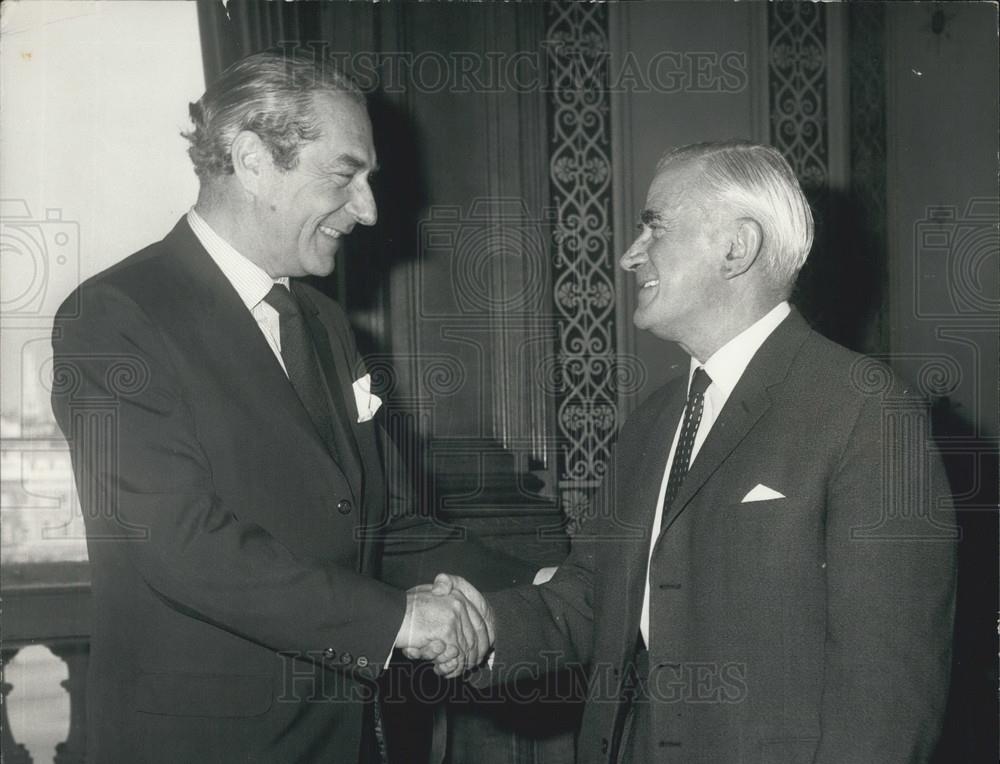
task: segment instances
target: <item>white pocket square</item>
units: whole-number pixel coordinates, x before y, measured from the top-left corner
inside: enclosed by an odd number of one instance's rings
[[[353,389],[358,410],[358,423],[366,422],[372,419],[382,403],[381,399],[376,395],[371,392],[371,381],[370,374],[365,374],[353,383]]]
[[[741,503],[757,502],[760,501],[785,498],[783,494],[769,487],[762,484],[758,484],[745,495],[741,501]]]

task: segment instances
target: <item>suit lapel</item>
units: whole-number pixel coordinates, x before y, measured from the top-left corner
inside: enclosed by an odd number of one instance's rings
[[[309,325],[317,341],[321,340],[320,361],[332,394],[335,388],[338,394],[336,403],[344,418],[357,451],[355,455],[360,455],[366,478],[371,469],[369,465],[381,463],[373,424],[358,422],[358,411],[354,388],[354,380],[364,372],[363,367],[356,367],[351,361],[348,350],[339,333],[331,327],[327,327],[307,292],[296,284],[296,293],[312,311]],[[373,457],[375,461],[370,463],[369,457]]]
[[[643,476],[634,479],[635,493],[630,499],[640,508],[638,520],[642,528],[652,528],[658,505],[658,498],[672,441],[684,410],[686,377],[682,377],[675,381],[676,391],[669,396],[669,401],[655,421],[646,438],[646,443],[641,457],[635,463],[643,465]],[[623,492],[628,489],[624,484],[619,490]],[[646,562],[642,559],[642,568]]]
[[[791,314],[775,329],[754,356],[720,413],[691,466],[671,507],[662,519],[660,537],[684,511],[698,492],[751,430],[772,404],[767,388],[783,380],[794,357],[810,329],[797,311],[793,309]]]
[[[353,385],[354,378],[364,371],[351,363],[349,350],[335,326],[326,324],[307,291],[301,284],[291,282],[302,306],[315,342],[320,363],[340,424],[345,428],[345,437],[351,442],[351,467],[360,514],[356,533],[360,549],[358,567],[361,572],[371,573],[374,559],[375,541],[381,530],[386,507],[383,471],[374,422],[359,423]]]
[[[208,335],[218,357],[231,356],[239,379],[253,380],[241,388],[241,393],[256,399],[254,407],[264,419],[272,416],[277,426],[296,428],[303,442],[310,442],[329,455],[329,450],[307,411],[302,404],[254,318],[232,285],[182,218],[166,239],[178,265],[187,275],[190,284],[184,294],[172,297],[177,303],[177,314],[191,324],[190,330]],[[337,469],[341,469],[334,458],[330,463]],[[181,304],[188,299],[189,305]]]
[[[329,333],[320,318],[318,310],[306,292],[295,282],[291,282],[291,286],[302,308],[307,327],[312,338],[332,406],[332,426],[338,429],[338,459],[343,462],[341,466],[348,478],[357,499],[363,496],[363,478],[358,443],[354,428],[357,417],[349,361],[341,343],[331,343]]]
[[[683,481],[674,501],[662,520],[660,536],[664,533],[687,506],[693,497],[743,439],[770,406],[770,397],[757,380],[747,380],[747,385],[741,380],[720,413]]]
[[[356,532],[359,545],[359,571],[369,573],[373,570],[375,543],[383,528],[387,506],[381,455],[374,422],[359,422],[353,380],[363,373],[363,368],[351,361],[353,355],[344,338],[345,326],[341,332],[330,318],[326,320],[313,301],[307,288],[296,282],[292,282],[304,311],[317,348],[321,367],[346,437],[350,442],[354,485],[360,513]]]
[[[647,426],[647,432],[639,435],[640,448],[638,453],[617,455],[625,463],[615,471],[617,483],[615,493],[611,498],[616,512],[621,511],[626,521],[643,529],[642,538],[623,543],[623,572],[625,607],[622,623],[623,633],[636,634],[639,627],[650,547],[650,535],[658,505],[657,500],[672,440],[683,412],[686,379],[683,375],[672,383],[674,388],[667,396],[667,403]]]
[[[307,432],[317,441],[322,442],[308,413],[299,400],[255,320],[232,285],[192,232],[183,218],[168,238],[176,236],[177,242],[174,248],[179,262],[192,276],[191,288],[188,293],[198,306],[188,314],[201,330],[215,335],[214,341],[224,344],[227,350],[238,353],[243,378],[254,381],[244,388],[248,394],[260,398],[264,408],[278,408],[294,424]]]

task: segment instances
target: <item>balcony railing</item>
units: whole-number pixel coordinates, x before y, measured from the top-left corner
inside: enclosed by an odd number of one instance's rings
[[[42,645],[65,663],[69,676],[61,683],[69,697],[69,729],[66,739],[56,746],[54,760],[55,764],[83,764],[86,750],[85,693],[91,627],[89,574],[85,563],[39,564],[3,568],[3,633],[2,661],[4,669],[2,716],[2,758],[5,764],[30,764],[33,760],[26,747],[15,739],[9,721],[9,699],[17,688],[7,682],[9,662],[26,646]]]

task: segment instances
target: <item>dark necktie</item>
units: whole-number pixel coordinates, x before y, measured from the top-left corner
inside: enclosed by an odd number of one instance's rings
[[[334,451],[334,456],[339,460],[348,454],[339,452],[343,446],[337,442],[334,425],[331,420],[330,407],[317,359],[315,349],[298,302],[288,289],[276,283],[264,299],[279,313],[281,354],[288,377],[295,391],[327,446]]]
[[[295,391],[318,429],[324,441],[332,451],[342,468],[348,469],[353,450],[342,427],[331,418],[330,401],[327,397],[313,342],[298,302],[290,290],[276,283],[264,299],[278,312],[282,358],[289,378]],[[371,711],[373,715],[374,744],[378,761],[388,762],[380,707],[377,695],[371,703]],[[346,412],[340,411],[342,417]],[[330,394],[337,395],[335,390]]]
[[[693,375],[687,400],[681,433],[678,441],[670,471],[663,503],[663,514],[669,510],[678,492],[689,469],[695,438],[702,418],[704,407],[704,395],[712,380],[702,367],[698,367]]]

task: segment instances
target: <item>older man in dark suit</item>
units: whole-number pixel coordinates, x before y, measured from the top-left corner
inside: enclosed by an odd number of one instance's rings
[[[885,367],[830,342],[812,330],[786,300],[810,249],[813,230],[810,209],[788,164],[771,147],[732,142],[691,146],[670,152],[660,161],[641,216],[640,234],[620,262],[639,282],[635,325],[682,346],[692,357],[689,371],[657,392],[633,413],[620,436],[603,491],[569,558],[549,583],[490,595],[497,635],[491,670],[475,677],[480,682],[512,680],[567,663],[588,664],[591,687],[579,737],[580,761],[884,764],[928,761],[938,734],[947,693],[955,581],[955,548],[948,488],[940,460],[929,446],[923,409]],[[473,591],[460,577],[442,577],[436,587]]]
[[[78,290],[79,316],[67,307],[56,319],[54,412],[71,445],[92,563],[95,616],[88,694],[88,758],[100,762],[351,762],[376,753],[377,706],[366,701],[394,646],[456,659],[456,668],[479,661],[489,644],[484,621],[463,597],[397,589],[373,578],[387,502],[373,414],[377,407],[342,309],[296,277],[330,274],[340,242],[357,224],[373,225],[377,210],[368,182],[377,162],[364,98],[351,81],[310,60],[264,52],[232,66],[192,108],[191,155],[202,186],[197,202],[166,237],[83,284]]]

